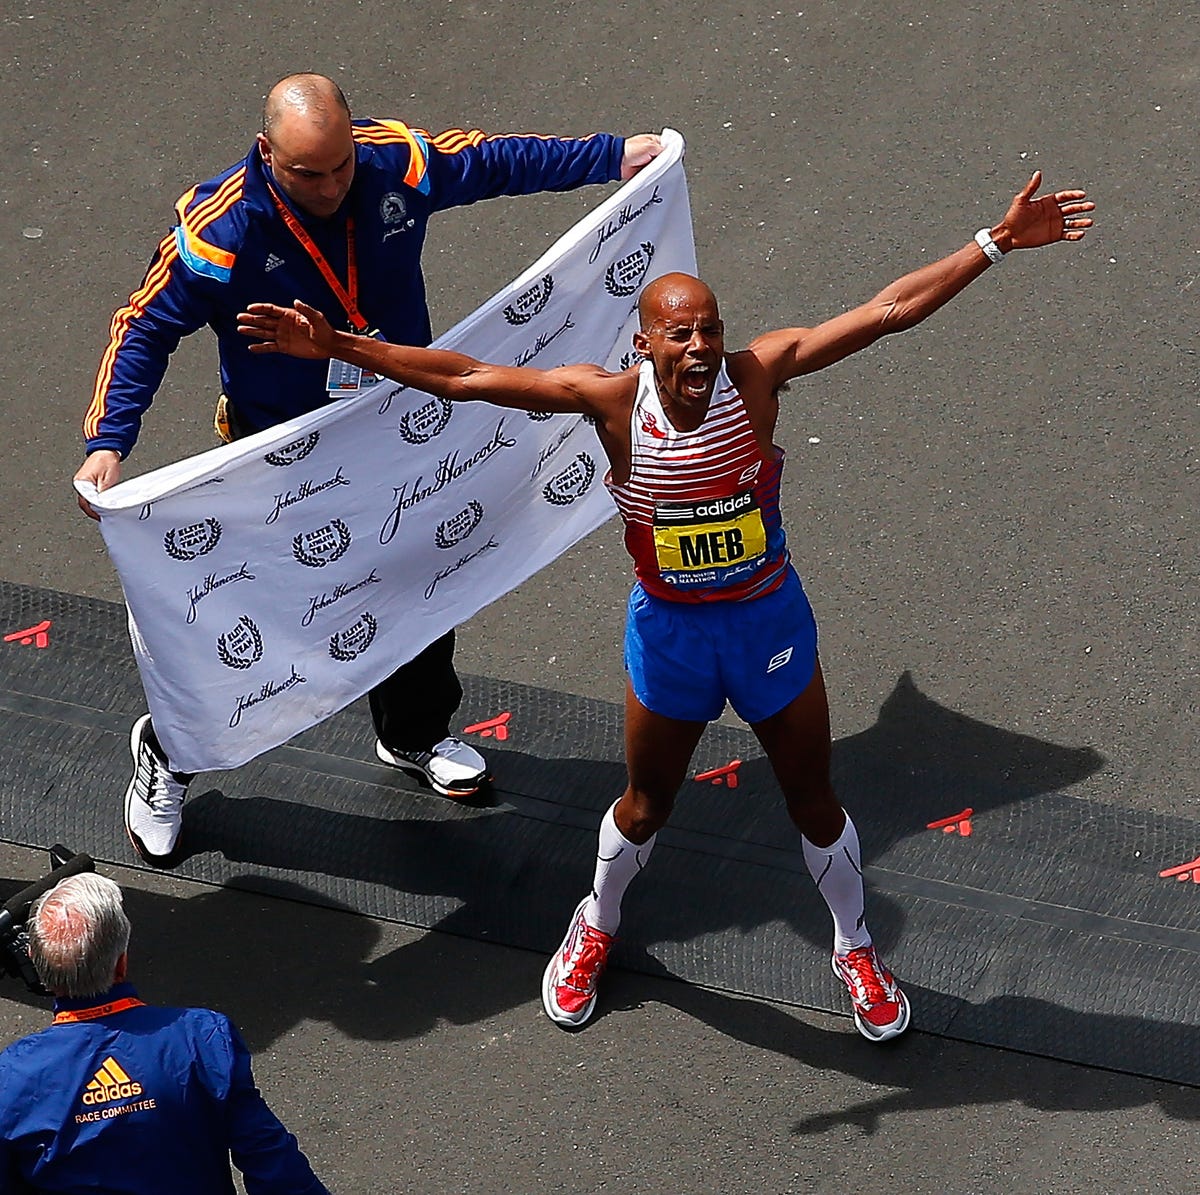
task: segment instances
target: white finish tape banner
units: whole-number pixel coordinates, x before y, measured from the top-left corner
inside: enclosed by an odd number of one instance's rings
[[[134,651],[159,739],[175,771],[194,772],[239,766],[348,705],[437,638],[525,580],[610,517],[614,509],[602,483],[606,462],[591,426],[579,416],[533,416],[476,403],[454,404],[385,381],[359,395],[252,436],[119,484],[102,494],[86,488],[125,592]],[[486,360],[542,368],[583,361],[619,370],[631,362],[637,295],[648,281],[671,270],[696,271],[681,136],[666,129],[666,151],[572,229],[520,277],[436,342]]]

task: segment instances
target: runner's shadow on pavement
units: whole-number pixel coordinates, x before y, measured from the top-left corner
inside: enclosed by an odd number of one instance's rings
[[[226,784],[259,790],[232,798],[212,789],[188,800],[184,840],[190,857],[211,872],[210,851],[237,866],[218,868],[217,880],[240,887],[290,881],[321,902],[481,941],[494,941],[547,953],[557,945],[574,905],[590,884],[599,816],[625,784],[619,760],[539,757],[506,747],[493,753],[499,797],[507,792],[518,807],[471,811],[398,785],[394,773],[371,769],[361,773],[380,782],[342,787],[313,773],[303,787],[325,802],[320,806],[277,797],[285,782],[295,792],[295,768],[269,767],[229,774]],[[833,977],[810,969],[814,952],[827,950],[830,919],[803,865],[798,839],[765,760],[747,753],[737,789],[688,782],[648,870],[630,889],[614,964],[639,969],[666,967],[704,983],[822,1007]],[[868,865],[898,841],[925,830],[929,821],[970,804],[977,813],[1076,784],[1102,764],[1095,751],[1058,746],[1000,729],[949,711],[921,693],[906,673],[883,706],[876,726],[835,745],[835,768],[843,797],[855,816]],[[871,891],[867,915],[886,957],[905,934],[905,901]],[[481,985],[469,1005],[447,1014],[455,1022],[495,1012],[527,997],[528,992]],[[412,977],[424,947],[408,946],[378,973]],[[749,732],[733,738],[716,726],[711,749],[754,744]],[[769,963],[773,988],[759,983]],[[360,1032],[377,1033],[368,1016]],[[747,858],[746,843],[761,853]]]
[[[922,692],[906,670],[882,705],[874,726],[834,742],[832,768],[835,791],[856,822],[865,864],[872,864],[903,839],[926,833],[929,823],[971,807],[976,816],[1076,785],[1102,768],[1105,759],[1091,747],[1069,747],[997,727],[949,709]],[[756,755],[747,759],[740,772],[739,798],[715,786],[686,785],[680,805],[698,788],[709,791],[705,820],[719,820],[720,831],[732,839],[753,838],[782,845],[794,834],[768,764],[747,729],[745,736]],[[754,794],[753,801],[739,799],[742,787]]]
[[[823,1029],[782,1008],[750,998],[673,981],[661,968],[658,975],[623,973],[610,975],[601,1012],[605,1015],[656,1003],[669,1006],[752,1048],[783,1056],[807,1068],[841,1074],[866,1084],[888,1089],[875,1098],[798,1117],[790,1129],[795,1136],[812,1136],[850,1126],[869,1136],[877,1131],[883,1118],[907,1113],[1015,1103],[1043,1112],[1102,1112],[1156,1104],[1170,1119],[1200,1122],[1200,1090],[1131,1074],[1097,1070],[993,1046],[981,1067],[978,1045],[912,1031],[883,1046],[863,1040],[846,1017],[836,1029]],[[1004,1020],[1020,1019],[1052,1034],[1079,1031],[1078,1014],[1044,1001],[1020,997],[1002,997],[983,1004],[975,1011]],[[1178,1051],[1194,1057],[1200,1048],[1200,1030],[1188,1026],[1153,1024],[1137,1017],[1088,1017],[1088,1031],[1094,1035],[1144,1041],[1148,1031],[1164,1034]],[[914,1008],[943,995],[906,983]]]
[[[543,960],[523,952],[493,951],[485,944],[429,934],[378,955],[386,930],[345,908],[316,907],[309,901],[328,899],[301,887],[256,876],[237,877],[256,889],[210,888],[185,897],[168,897],[124,884],[125,902],[133,924],[131,976],[142,997],[153,1003],[214,1007],[232,1016],[253,1052],[265,1049],[305,1021],[324,1022],[356,1039],[390,1042],[419,1037],[440,1022],[474,1023],[497,1009],[527,1002],[536,988]],[[798,1117],[788,1128],[797,1137],[853,1128],[870,1136],[885,1118],[915,1112],[1016,1102],[1041,1111],[1109,1111],[1155,1103],[1172,1120],[1200,1121],[1200,1091],[1130,1076],[1054,1064],[1009,1051],[995,1051],[986,1067],[980,1067],[978,1052],[958,1043],[914,1032],[883,1048],[861,1040],[845,1018],[836,1029],[822,1029],[775,1005],[675,981],[662,966],[648,959],[651,973],[610,972],[601,1002],[601,1019],[638,1006],[665,1004],[745,1045],[790,1059],[802,1067],[842,1074],[886,1091],[875,1098]],[[1001,1016],[1059,1020],[1074,1014],[1044,1002],[1003,998],[983,1006]],[[1,998],[48,1012],[50,1003],[13,980],[0,985]],[[1142,1035],[1146,1024],[1118,1016],[1097,1031]],[[1195,1051],[1197,1030],[1175,1026],[1179,1048]],[[0,900],[34,877],[0,882]],[[909,986],[915,1005],[936,994]]]

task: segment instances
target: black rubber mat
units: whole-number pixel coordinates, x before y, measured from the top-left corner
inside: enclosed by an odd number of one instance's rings
[[[907,675],[900,678],[871,729],[835,744],[835,779],[863,840],[872,932],[910,994],[916,1027],[936,1034],[1200,1086],[1200,1003],[1194,978],[1200,963],[1200,827],[1195,822],[1100,806],[1062,793],[1103,763],[1096,751],[1042,742],[960,716],[920,693]],[[493,804],[471,808],[440,799],[374,762],[369,718],[363,702],[237,771],[197,777],[185,809],[186,856],[177,872],[200,881],[254,888],[287,879],[314,901],[352,907],[373,916],[549,953],[590,880],[598,818],[623,787],[621,712],[617,705],[489,679],[465,677],[464,717],[497,773]],[[629,891],[615,964],[725,990],[838,1013],[847,1005],[828,967],[829,918],[804,868],[798,841],[752,734],[714,724],[696,752],[695,772],[713,774],[687,783],[647,872]],[[129,776],[128,731],[143,706],[120,606],[0,582],[0,839],[40,847],[58,841],[124,866],[137,862],[121,827],[120,800]]]

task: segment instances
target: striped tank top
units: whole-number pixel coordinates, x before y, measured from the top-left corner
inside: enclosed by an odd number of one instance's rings
[[[631,419],[631,469],[628,481],[618,486],[609,475],[605,481],[625,524],[625,543],[643,588],[653,596],[677,602],[740,601],[766,596],[783,582],[790,563],[779,508],[779,490],[784,458],[783,450],[776,448],[772,459],[763,458],[744,404],[722,363],[705,420],[692,432],[678,431],[668,420],[659,397],[651,361],[642,362]]]

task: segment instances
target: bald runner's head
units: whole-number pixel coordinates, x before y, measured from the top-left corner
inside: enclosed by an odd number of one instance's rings
[[[354,175],[355,154],[349,106],[340,88],[330,78],[317,74],[306,73],[288,76],[272,88],[263,107],[263,131],[258,138],[260,153],[280,190],[305,213],[324,218],[334,215],[348,194]]]
[[[654,280],[643,290],[638,303],[640,329],[634,336],[634,347],[653,363],[661,397],[668,414],[677,413],[689,419],[707,408],[724,355],[724,330],[715,296],[710,288],[698,278],[684,273],[669,273]]]
[[[715,295],[703,281],[691,275],[680,272],[673,272],[661,276],[650,283],[642,290],[638,303],[639,318],[641,330],[648,333],[656,321],[666,319],[688,307],[696,305],[710,305],[715,312],[717,305]]]

